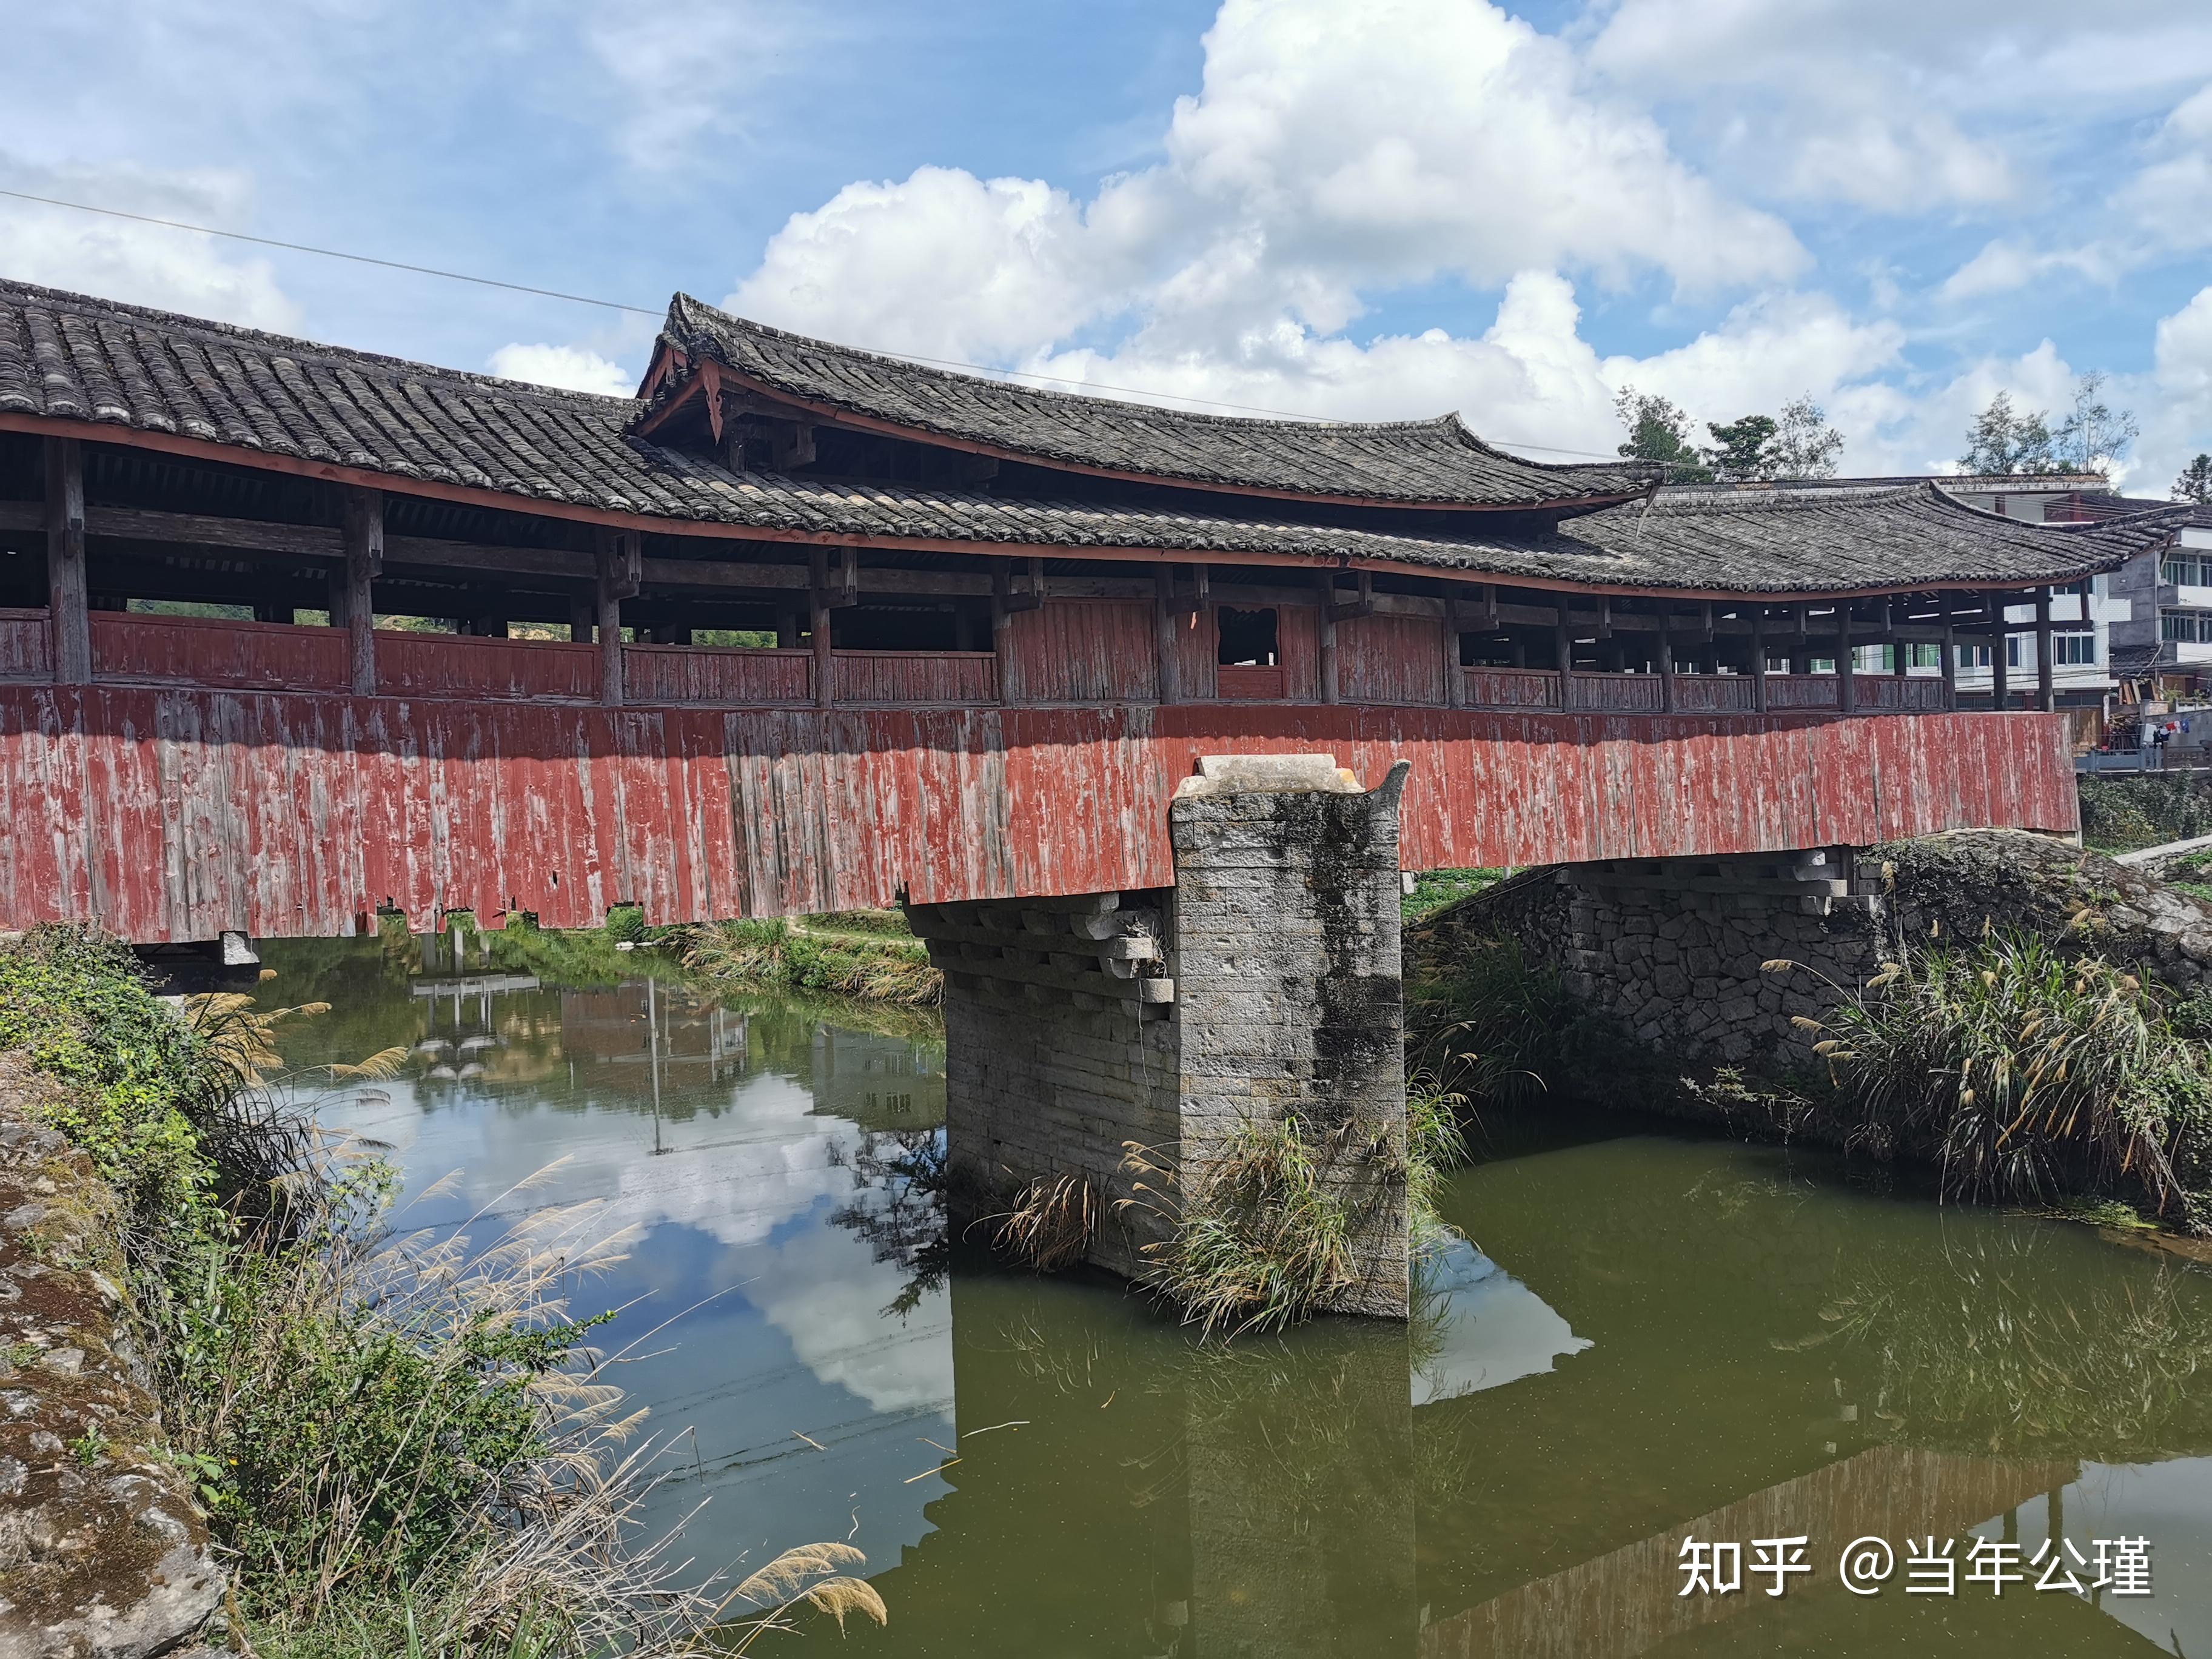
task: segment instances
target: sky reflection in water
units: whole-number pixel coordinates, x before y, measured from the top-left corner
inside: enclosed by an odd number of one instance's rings
[[[1598,1126],[1514,1148],[1454,1182],[1449,1213],[1471,1237],[1431,1266],[1429,1304],[1411,1328],[1335,1322],[1224,1354],[1205,1350],[1116,1283],[1011,1273],[945,1238],[935,1199],[915,1179],[942,1149],[943,1058],[927,1031],[865,1032],[815,1010],[768,1000],[715,1010],[665,984],[574,988],[471,980],[366,942],[272,945],[273,994],[337,1005],[289,1057],[348,1059],[401,1040],[418,1052],[408,1075],[341,1115],[393,1147],[412,1194],[458,1170],[459,1190],[410,1209],[407,1224],[490,1231],[533,1206],[592,1200],[635,1241],[621,1268],[577,1292],[578,1307],[626,1305],[609,1346],[639,1343],[620,1376],[685,1471],[659,1495],[672,1521],[707,1496],[684,1546],[703,1565],[850,1534],[893,1610],[890,1630],[850,1638],[907,1654],[1887,1652],[2212,1653],[2212,1275],[2057,1224],[1952,1209],[1849,1182],[1824,1164],[1768,1150]],[[2054,1492],[2077,1541],[2124,1530],[2154,1540],[2157,1595],[2089,1606],[2049,1595],[1851,1598],[1834,1588],[1834,1553],[1857,1533],[1903,1528],[2041,1541]],[[1673,1554],[1690,1526],[1807,1531],[1817,1577],[1784,1598],[1679,1599]]]

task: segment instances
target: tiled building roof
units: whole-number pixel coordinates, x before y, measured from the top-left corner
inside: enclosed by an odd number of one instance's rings
[[[88,439],[128,443],[135,434],[199,439],[250,465],[258,456],[326,463],[389,481],[456,486],[512,498],[688,525],[726,526],[734,538],[832,538],[979,552],[1151,550],[1187,560],[1233,553],[1287,563],[1358,561],[1469,578],[1723,593],[1866,592],[1931,584],[2066,581],[2107,568],[2164,533],[2162,514],[2106,526],[2042,527],[1974,511],[1924,484],[1894,489],[1750,491],[1683,489],[1546,527],[1547,514],[1497,515],[1477,534],[1441,514],[1369,514],[1363,526],[1317,523],[1286,501],[1221,496],[1219,511],[1072,494],[1065,498],[731,471],[706,457],[630,435],[641,403],[545,389],[0,281],[0,414],[86,423]],[[1208,429],[1211,417],[1164,416],[1158,430]],[[1320,434],[1443,429],[1427,422],[1413,428],[1320,428]],[[1097,400],[1055,396],[1048,407],[1091,410]],[[1438,456],[1490,454],[1455,437]],[[687,538],[684,552],[713,557],[712,539]],[[1298,465],[1322,465],[1326,446],[1300,452]]]
[[[672,301],[662,338],[692,361],[708,357],[773,392],[906,429],[1042,462],[1173,482],[1337,498],[1488,507],[1550,507],[1641,494],[1655,472],[1643,465],[1547,466],[1488,447],[1453,414],[1426,421],[1351,423],[1199,414],[1116,398],[1041,389],[922,365],[769,328],[679,294]]]

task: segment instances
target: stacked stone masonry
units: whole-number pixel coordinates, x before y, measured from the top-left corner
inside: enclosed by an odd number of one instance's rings
[[[1323,788],[1309,769],[1253,781],[1204,781],[1170,809],[1178,884],[1171,890],[908,908],[908,921],[945,975],[948,1156],[957,1208],[984,1222],[1033,1181],[1080,1176],[1097,1195],[1099,1223],[1086,1259],[1139,1279],[1148,1266],[1144,1247],[1168,1236],[1176,1199],[1130,1169],[1133,1146],[1194,1173],[1242,1123],[1271,1127],[1293,1118],[1358,1207],[1359,1279],[1342,1309],[1402,1317],[1407,1292],[1397,823],[1403,768],[1370,793],[1325,763]]]

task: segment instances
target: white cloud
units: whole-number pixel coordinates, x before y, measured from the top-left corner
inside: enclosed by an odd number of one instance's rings
[[[239,254],[236,245],[202,234],[0,197],[0,246],[11,278],[279,332],[299,327],[298,310],[279,287],[267,259]],[[237,222],[251,195],[249,183],[241,176],[228,173],[163,173],[129,166],[37,167],[0,151],[0,169],[29,193],[191,222]]]
[[[849,184],[819,210],[795,214],[770,242],[760,266],[728,297],[728,305],[760,320],[889,349],[960,360],[1018,356],[1080,325],[1113,300],[1114,283],[1085,256],[1090,242],[1079,207],[1066,194],[1036,181],[1007,179],[981,181],[963,170],[924,167],[900,184]]]
[[[748,135],[756,94],[803,48],[817,43],[826,31],[815,10],[769,4],[764,0],[719,0],[703,6],[690,0],[585,0],[577,21],[588,58],[604,72],[620,112],[612,131],[617,150],[630,165],[647,170],[698,167],[728,157],[716,153],[715,141]]]
[[[1351,9],[1324,0],[1227,0],[1209,32],[1200,91],[1176,101],[1158,165],[1108,182],[1087,204],[1044,183],[924,167],[900,183],[850,185],[820,209],[793,216],[730,299],[738,309],[850,342],[940,356],[1013,360],[1059,345],[1080,327],[1131,312],[1152,356],[1248,349],[1262,359],[1311,333],[1331,336],[1360,314],[1370,293],[1446,276],[1490,286],[1531,267],[1586,272],[1609,284],[1654,270],[1688,291],[1786,278],[1805,264],[1804,250],[1780,221],[1730,201],[1672,155],[1662,131],[1638,109],[1589,92],[1570,48],[1480,0],[1377,0]]]
[[[572,345],[514,343],[498,348],[489,359],[489,371],[497,376],[537,385],[614,397],[629,397],[635,392],[639,377],[598,353]]]
[[[2054,272],[2070,271],[2094,282],[2108,283],[2117,279],[2125,261],[2116,251],[2102,244],[2088,243],[2078,246],[2038,251],[2006,239],[1994,239],[1945,280],[1937,291],[1940,297],[1948,301],[1972,299],[2021,289]]]

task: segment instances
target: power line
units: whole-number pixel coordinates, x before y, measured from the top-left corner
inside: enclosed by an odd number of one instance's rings
[[[664,316],[664,310],[399,261],[0,188],[0,197],[278,249],[351,262],[653,318]],[[1035,380],[1088,390],[1189,403],[1222,410],[1305,421],[1322,419],[1304,413],[1103,383],[1032,371],[1013,370],[909,353],[885,352],[879,354],[921,364],[1010,379]],[[1617,458],[1588,452],[1506,440],[1494,440],[1516,448],[1604,461]]]

